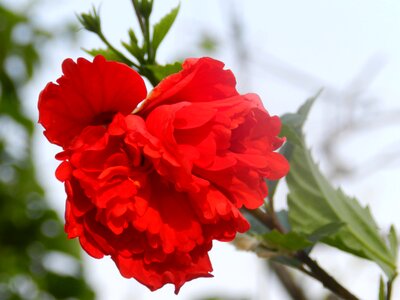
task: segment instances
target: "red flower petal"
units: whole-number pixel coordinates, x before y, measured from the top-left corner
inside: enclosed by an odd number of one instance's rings
[[[125,257],[120,255],[112,257],[121,273],[125,278],[134,278],[146,286],[153,291],[158,289],[167,283],[171,283],[175,285],[175,294],[178,294],[181,287],[184,283],[195,278],[204,277],[213,277],[210,273],[212,269],[211,263],[208,256],[208,248],[205,247],[196,249],[190,253],[181,253],[177,252],[169,255],[165,261],[161,264],[153,263],[147,265],[141,256]]]
[[[56,170],[56,177],[58,180],[63,182],[70,178],[72,174],[72,168],[69,162],[63,161]]]
[[[163,80],[155,87],[146,100],[143,113],[149,112],[153,108],[162,104],[167,104],[176,103],[184,101],[197,102],[210,101],[233,96],[238,94],[236,90],[236,80],[233,74],[230,70],[223,70],[224,64],[221,62],[208,57],[196,59],[186,59],[182,66],[183,70],[178,73],[169,76]]]
[[[132,112],[135,108],[146,96],[146,88],[142,79],[137,72],[125,65],[117,62],[106,61],[102,56],[97,56],[92,63],[80,57],[76,63],[70,59],[65,60],[62,67],[64,75],[57,80],[57,84],[49,83],[41,93],[38,101],[39,115],[39,121],[45,129],[44,133],[50,141],[63,147],[68,146],[73,138],[79,134],[86,126],[91,125],[106,124],[110,122],[114,114],[118,112],[126,115]]]
[[[175,251],[189,252],[194,249],[197,245],[201,245],[204,241],[204,237],[202,232],[201,225],[192,208],[187,194],[176,191],[173,185],[161,179],[158,174],[152,174],[149,178],[150,185],[148,187],[148,208],[145,214],[141,217],[136,219],[133,224],[142,230],[149,230],[153,234],[159,235],[162,248],[164,253],[171,253]],[[158,188],[153,188],[155,186]]]

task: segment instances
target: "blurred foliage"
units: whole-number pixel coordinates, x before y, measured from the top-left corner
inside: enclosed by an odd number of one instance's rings
[[[200,41],[198,42],[198,46],[202,51],[207,53],[210,54],[214,54],[217,52],[220,42],[217,37],[216,37],[209,32],[203,32],[200,36]]]
[[[0,299],[94,299],[94,293],[84,280],[79,260],[80,253],[76,244],[66,238],[61,221],[45,200],[44,192],[36,179],[34,162],[32,158],[32,147],[33,123],[23,112],[20,90],[34,75],[35,67],[40,61],[40,54],[37,46],[53,39],[49,33],[36,27],[25,13],[10,11],[0,3]]]

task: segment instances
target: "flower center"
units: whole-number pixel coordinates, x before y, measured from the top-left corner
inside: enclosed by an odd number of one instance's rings
[[[113,118],[116,113],[117,112],[102,112],[94,117],[92,123],[91,121],[91,125],[105,125],[110,124]]]

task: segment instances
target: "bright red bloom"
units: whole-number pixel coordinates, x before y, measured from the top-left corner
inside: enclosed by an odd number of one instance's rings
[[[175,284],[176,293],[185,282],[198,277],[209,277],[212,270],[208,255],[213,240],[231,241],[237,232],[246,232],[250,226],[239,210],[243,206],[250,209],[259,208],[268,192],[263,178],[278,179],[285,175],[289,168],[287,161],[274,151],[281,146],[283,140],[277,137],[280,129],[279,117],[270,117],[255,94],[239,95],[235,88],[236,83],[232,72],[223,69],[224,64],[209,58],[185,60],[182,71],[166,78],[155,88],[134,115],[130,114],[144,98],[145,87],[137,73],[125,66],[96,57],[93,63],[80,58],[77,65],[68,59],[64,64],[64,76],[58,80],[59,85],[50,83],[41,94],[39,102],[40,120],[50,141],[62,145],[65,150],[56,156],[62,161],[56,172],[57,178],[65,183],[67,195],[65,230],[70,238],[78,237],[83,248],[92,256],[98,258],[108,255],[114,260],[123,276],[136,279],[154,291],[167,283]],[[87,110],[79,111],[80,107],[92,107]]]
[[[117,112],[127,115],[131,113],[135,108],[146,96],[147,91],[143,81],[139,74],[124,64],[113,62],[108,62],[101,56],[97,56],[92,63],[80,57],[76,63],[71,59],[66,59],[62,65],[63,76],[58,79],[56,84],[49,82],[39,97],[39,121],[45,129],[44,134],[52,143],[65,147],[88,125],[108,124]]]

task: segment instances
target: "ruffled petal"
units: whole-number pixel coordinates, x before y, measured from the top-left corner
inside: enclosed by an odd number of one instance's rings
[[[158,289],[168,283],[171,283],[175,285],[175,294],[178,294],[180,289],[183,284],[195,278],[204,277],[213,277],[210,273],[212,269],[211,263],[208,256],[208,251],[211,246],[196,249],[190,253],[184,253],[176,252],[171,254],[161,263],[156,263],[146,264],[141,256],[124,257],[120,255],[112,257],[122,275],[127,278],[134,278],[146,286],[153,291]]]
[[[184,101],[197,102],[211,101],[224,98],[230,97],[238,94],[236,87],[236,80],[233,74],[230,70],[223,70],[224,64],[221,62],[208,57],[196,59],[186,59],[182,66],[183,70],[175,74],[168,76],[155,87],[146,100],[142,114],[146,114],[151,111],[154,107],[164,104],[170,104]]]
[[[41,93],[38,101],[39,115],[39,121],[45,129],[44,133],[50,142],[65,147],[69,145],[73,138],[77,136],[86,126],[104,124],[109,123],[115,114],[119,112],[125,115],[130,114],[146,96],[146,88],[143,80],[137,72],[125,65],[117,62],[107,61],[101,56],[97,56],[92,63],[80,57],[76,63],[70,59],[65,60],[62,67],[63,76],[58,79],[56,83],[49,83]]]

